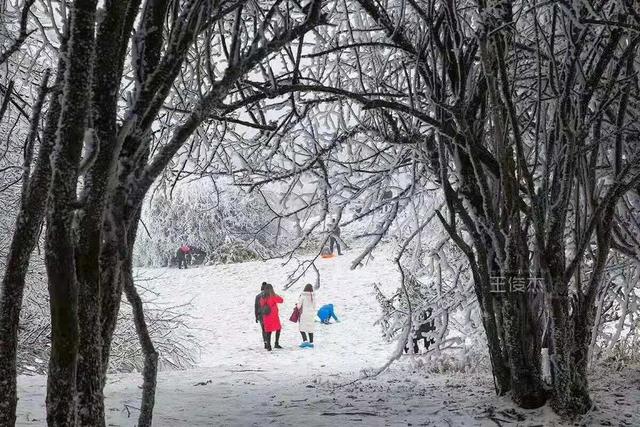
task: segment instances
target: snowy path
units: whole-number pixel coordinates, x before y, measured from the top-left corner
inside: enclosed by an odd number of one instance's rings
[[[532,411],[515,410],[507,398],[495,399],[489,376],[427,375],[422,371],[411,373],[411,379],[405,379],[411,370],[410,358],[405,358],[378,378],[350,383],[359,376],[361,369],[382,366],[395,347],[383,341],[378,327],[373,324],[380,312],[371,285],[380,282],[388,291],[397,287],[397,273],[393,265],[381,253],[373,263],[356,271],[349,270],[350,256],[320,262],[323,281],[317,296],[320,304],[333,303],[341,323],[316,326],[316,349],[302,350],[297,347],[300,341],[296,326],[288,320],[301,286],[288,291],[280,291],[288,270],[279,261],[257,262],[180,270],[164,269],[138,271],[140,277],[157,278],[143,285],[159,294],[158,301],[174,306],[188,301],[193,334],[202,346],[198,368],[186,371],[164,371],[159,374],[154,426],[249,426],[265,424],[291,426],[479,425],[561,425],[547,407]],[[601,410],[584,419],[588,425],[640,425],[640,372],[636,370],[609,376],[602,375],[595,381],[596,399],[601,398]],[[286,301],[281,307],[283,350],[268,352],[262,348],[260,333],[253,315],[253,300],[263,279],[273,284]],[[138,374],[111,375],[106,390],[108,426],[133,426],[137,417],[140,378]],[[20,377],[19,425],[44,425],[45,377]],[[623,374],[628,382],[620,385]]]

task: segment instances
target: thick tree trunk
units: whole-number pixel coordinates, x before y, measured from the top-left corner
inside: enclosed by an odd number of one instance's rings
[[[78,321],[78,286],[76,274],[74,223],[77,205],[77,187],[80,158],[84,143],[94,46],[96,0],[76,0],[72,10],[64,87],[62,97],[62,108],[54,156],[46,242],[46,262],[49,284],[51,319],[51,348],[47,394],[47,421],[50,426],[74,426],[76,422],[76,383],[79,336]],[[102,424],[100,406],[101,402],[92,395],[80,394],[79,425],[98,426]],[[95,373],[83,373],[86,379],[96,382]]]
[[[581,414],[585,413],[591,408],[592,404],[589,391],[588,376],[589,354],[590,346],[595,315],[595,306],[591,305],[587,306],[585,305],[576,310],[579,311],[573,314],[574,324],[574,344],[572,349],[571,358],[573,370],[572,375],[572,385],[571,392],[575,407],[576,413]]]
[[[112,337],[115,328],[121,297],[120,270],[118,244],[111,232],[115,228],[108,216],[111,193],[115,179],[115,166],[121,147],[121,141],[118,137],[117,119],[119,94],[124,62],[127,55],[128,40],[140,5],[140,0],[115,0],[106,5],[104,14],[98,25],[96,40],[96,52],[100,53],[95,59],[92,83],[92,114],[99,150],[94,164],[85,177],[85,192],[87,203],[87,211],[80,224],[79,258],[83,259],[79,272],[80,287],[86,289],[87,312],[95,314],[86,324],[87,331],[92,333],[88,346],[81,346],[81,353],[92,351],[92,358],[97,354],[99,359],[90,369],[99,371],[100,380],[98,390],[102,390],[105,383]],[[85,392],[79,380],[80,393],[99,393],[93,386]],[[84,303],[81,299],[81,308]]]
[[[573,393],[573,375],[575,371],[571,358],[573,343],[573,326],[569,313],[569,296],[567,284],[564,279],[564,258],[559,251],[564,249],[559,240],[549,245],[549,250],[546,255],[546,264],[549,269],[547,279],[551,289],[552,347],[550,354],[552,381],[552,396],[551,405],[558,414],[565,417],[572,418],[577,414],[584,413],[583,408],[575,401]]]
[[[0,298],[0,426],[15,426],[16,416],[17,394],[16,386],[17,372],[16,362],[19,318],[21,309],[26,272],[28,267],[31,251],[28,246],[30,238],[35,241],[34,235],[38,235],[35,229],[20,234],[24,240],[19,241],[14,237],[7,267],[2,285],[2,294]],[[23,227],[18,227],[17,232]]]
[[[85,177],[85,185],[84,196],[86,207],[78,226],[80,238],[77,245],[77,269],[79,285],[81,338],[79,366],[78,392],[82,399],[86,399],[86,404],[95,406],[94,420],[104,420],[104,406],[103,387],[107,367],[102,365],[108,363],[108,353],[119,306],[120,293],[116,290],[117,306],[112,318],[110,311],[103,313],[102,297],[108,298],[105,302],[110,309],[114,309],[114,302],[110,291],[119,286],[114,280],[118,280],[118,258],[112,249],[112,236],[102,234],[106,225],[105,216],[117,158],[120,148],[118,141],[116,125],[117,99],[120,65],[112,59],[107,59],[103,56],[98,61],[98,66],[94,75],[94,117],[99,150],[94,165]],[[101,28],[98,51],[105,55],[111,53],[114,58],[119,51],[118,37],[101,33],[106,29]],[[103,314],[107,314],[107,319],[104,323],[101,318]],[[103,245],[106,246],[106,255],[102,255]],[[106,357],[102,349],[106,345]],[[113,15],[109,14],[109,19],[114,20]],[[115,25],[116,33],[121,29]],[[106,286],[106,293],[101,289]],[[115,64],[108,64],[109,60]]]
[[[511,370],[512,390],[512,400],[519,406],[526,409],[538,408],[546,403],[547,397],[541,376],[540,354],[541,348],[541,331],[532,304],[533,300],[526,291],[530,268],[528,247],[526,237],[526,233],[522,228],[520,221],[520,215],[513,203],[517,195],[511,193],[512,199],[506,198],[506,204],[505,209],[509,212],[506,216],[510,225],[504,227],[509,229],[505,243],[506,261],[507,271],[501,272],[510,285],[505,296],[503,308],[505,323],[506,346],[508,350]]]
[[[506,359],[503,356],[503,344],[500,337],[499,323],[497,319],[496,314],[493,295],[489,292],[488,274],[485,281],[478,272],[473,271],[473,276],[475,285],[474,287],[482,315],[481,316],[486,336],[495,388],[496,394],[500,396],[505,395],[511,388],[511,375],[509,366]]]
[[[130,253],[128,239],[130,224],[135,224],[137,229],[138,216],[127,222],[126,218],[126,186],[120,182],[110,200],[104,224],[104,237],[100,262],[101,270],[101,318],[102,352],[102,387],[104,387],[107,373],[112,337],[116,327],[122,296],[124,281],[122,274],[124,264]],[[125,181],[128,174],[124,174],[119,178]]]
[[[555,411],[560,415],[570,417],[574,415],[574,406],[571,394],[572,373],[570,356],[570,340],[569,331],[571,326],[568,321],[568,293],[557,293],[552,296],[551,308],[552,314],[552,332],[553,345],[552,354],[550,355],[553,384],[552,399],[551,404]]]
[[[102,345],[101,352],[102,382],[101,387],[105,387],[113,334],[115,330],[122,297],[122,293],[121,262],[119,258],[118,243],[115,237],[115,233],[114,228],[116,227],[111,220],[105,221],[105,241],[103,244],[100,262],[101,268],[100,276],[101,290],[101,333]]]
[[[49,216],[46,251],[46,259],[49,287],[51,318],[51,350],[48,375],[47,394],[47,421],[50,426],[75,426],[76,402],[75,388],[78,345],[77,288],[75,275],[74,248],[70,231],[74,213],[64,209],[64,200],[69,197],[69,193],[74,194],[75,186],[71,187],[63,185],[66,178],[53,180],[58,196],[53,206],[54,212]]]
[[[496,393],[500,396],[504,395],[512,389],[510,369],[503,356],[503,352],[499,337],[499,333],[495,316],[493,306],[490,302],[483,310],[482,318],[487,340],[493,376],[494,377]]]
[[[542,386],[540,364],[540,338],[539,333],[531,323],[526,293],[513,293],[505,299],[504,309],[505,313],[505,328],[507,340],[506,345],[508,350],[511,372],[512,400],[519,406],[526,409],[538,408],[546,403],[546,394]]]
[[[102,389],[102,347],[100,315],[100,293],[99,270],[100,238],[101,234],[98,229],[94,229],[87,235],[82,235],[83,240],[77,247],[76,257],[78,286],[79,342],[79,350],[77,384],[77,391],[79,399],[79,414],[82,425],[104,426],[104,399]],[[98,221],[99,226],[103,221]]]

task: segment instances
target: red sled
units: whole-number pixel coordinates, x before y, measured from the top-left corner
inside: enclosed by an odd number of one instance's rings
[[[321,252],[321,257],[326,259],[335,257],[334,253],[327,247],[324,247]]]

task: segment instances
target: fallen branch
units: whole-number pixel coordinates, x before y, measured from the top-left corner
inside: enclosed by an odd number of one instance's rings
[[[365,412],[356,411],[352,412],[325,412],[321,413],[321,415],[326,416],[341,416],[346,415],[344,416],[356,415],[375,416],[379,416],[379,414],[370,412]]]

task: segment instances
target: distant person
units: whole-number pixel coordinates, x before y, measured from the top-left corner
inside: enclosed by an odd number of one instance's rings
[[[281,323],[279,317],[278,304],[283,303],[283,298],[276,294],[272,285],[267,283],[264,290],[264,294],[260,300],[261,313],[263,313],[262,318],[266,335],[266,348],[268,351],[272,351],[271,342],[271,336],[274,331],[275,333],[275,343],[274,348],[279,349],[283,348],[279,345],[279,341],[281,330]]]
[[[176,258],[178,262],[178,268],[181,269],[183,265],[184,265],[185,270],[187,267],[187,255],[190,255],[191,251],[191,249],[188,245],[184,244],[179,247],[176,253]]]
[[[335,314],[334,312],[334,308],[333,304],[328,304],[323,306],[318,310],[317,315],[320,319],[322,324],[328,324],[330,323],[330,319],[332,318],[337,322],[339,322],[339,320]]]
[[[264,291],[266,287],[267,283],[263,282],[261,286],[261,291],[255,298],[254,310],[255,312],[256,323],[260,323],[261,333],[264,346],[265,350],[267,347],[267,336],[264,327],[263,319],[263,315],[261,310],[260,301],[264,296]]]
[[[337,248],[338,255],[342,255],[340,243],[342,240],[340,236],[340,227],[336,223],[335,219],[332,219],[329,224],[330,251],[333,255],[335,245]]]
[[[423,342],[425,351],[427,351],[431,344],[435,344],[435,340],[432,338],[427,338],[428,333],[436,330],[434,321],[435,320],[431,319],[432,315],[432,308],[427,308],[423,313],[421,318],[415,330],[415,337],[412,337],[413,349],[413,354],[419,354],[419,348],[418,343],[422,338]],[[404,349],[405,353],[409,353],[408,342]]]
[[[299,328],[303,341],[300,345],[301,348],[313,348],[315,321],[316,305],[313,291],[313,287],[311,284],[307,284],[304,288],[295,307],[301,310],[301,314],[298,322],[299,324]]]

